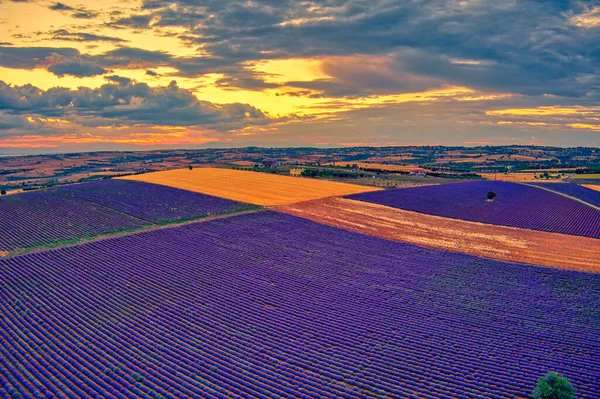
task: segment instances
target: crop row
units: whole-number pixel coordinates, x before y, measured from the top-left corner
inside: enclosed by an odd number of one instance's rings
[[[28,247],[52,244],[56,242],[115,232],[121,230],[139,228],[147,223],[102,206],[80,199],[59,191],[48,191],[44,190],[7,196],[0,198],[0,251],[5,251]]]
[[[600,283],[594,275],[508,264],[402,244],[335,229],[274,212],[261,212],[16,257],[0,261],[3,277],[0,292],[0,396],[21,395],[26,397],[211,398],[423,398],[511,398],[529,393],[538,377],[552,369],[567,375],[579,391],[579,398],[600,398]]]
[[[582,203],[555,193],[533,187],[520,184],[500,181],[476,181],[464,183],[447,184],[406,189],[397,189],[359,194],[350,197],[350,198],[417,212],[484,223],[596,238],[600,238],[600,211]],[[493,192],[498,196],[492,201],[486,200],[487,192]]]
[[[111,180],[57,187],[53,189],[30,192],[0,198],[0,251],[8,251],[23,248],[56,244],[62,242],[142,227],[150,224],[192,219],[249,209],[254,206],[229,200],[163,186],[133,181]]]
[[[600,191],[593,190],[578,184],[572,183],[531,183],[537,186],[543,187],[553,191],[559,192],[582,200],[586,202],[595,206],[600,207]]]
[[[111,179],[101,181],[67,186],[58,188],[64,192],[100,204],[150,222],[157,223],[167,222],[185,219],[190,219],[225,213],[249,208],[249,205],[221,198],[160,185],[128,180]]]

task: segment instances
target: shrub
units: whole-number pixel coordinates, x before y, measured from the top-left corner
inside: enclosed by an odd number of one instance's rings
[[[538,383],[532,395],[534,399],[575,399],[575,389],[567,379],[567,378],[555,372],[550,372],[538,380]]]
[[[491,191],[487,193],[487,198],[488,200],[492,200],[498,195],[495,192]]]
[[[189,165],[188,168],[190,170],[194,169],[193,168],[192,165]]]
[[[0,195],[6,195],[7,193],[5,189],[1,189],[0,191]]]

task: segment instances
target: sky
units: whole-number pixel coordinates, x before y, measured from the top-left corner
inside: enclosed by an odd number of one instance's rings
[[[98,0],[92,1],[0,0],[0,153],[81,151],[248,146],[343,146],[366,145],[513,145],[600,146],[600,1],[538,0],[331,0],[314,1],[272,0]]]

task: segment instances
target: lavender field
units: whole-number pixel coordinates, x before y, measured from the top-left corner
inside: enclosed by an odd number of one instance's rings
[[[140,228],[148,223],[97,204],[74,197],[67,192],[60,190],[45,190],[0,197],[0,251],[6,251],[44,245],[49,245],[60,242],[126,230]]]
[[[474,181],[476,182],[459,183],[403,189],[396,189],[366,193],[350,196],[350,198],[407,210],[440,216],[484,223],[597,238],[600,238],[600,211],[579,202],[551,192],[522,184],[498,181]],[[491,190],[498,195],[493,201],[486,201],[486,195]]]
[[[600,399],[600,281],[596,275],[504,263],[398,243],[324,226],[291,216],[267,211],[144,233],[0,260],[0,397],[119,398],[484,398],[495,399],[529,395],[539,377],[552,369],[566,375],[578,390],[578,399]]]
[[[101,181],[67,186],[59,188],[60,191],[65,191],[79,198],[94,202],[147,221],[155,223],[159,223],[198,218],[214,215],[233,212],[251,208],[251,205],[212,196],[149,183],[125,180],[110,179]]]
[[[568,195],[582,200],[586,202],[595,206],[600,207],[600,192],[591,189],[574,183],[531,183],[537,186],[544,187],[557,192],[563,193]]]

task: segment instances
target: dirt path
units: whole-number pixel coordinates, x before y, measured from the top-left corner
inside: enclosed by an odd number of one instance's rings
[[[134,235],[155,230],[172,228],[194,223],[200,223],[223,219],[235,216],[259,212],[266,210],[263,208],[254,208],[251,209],[230,213],[177,222],[177,221],[171,223],[158,225],[159,224],[150,224],[135,230],[129,230],[95,236],[73,240],[66,243],[56,243],[56,245],[43,246],[14,251],[0,251],[0,259],[17,256],[23,254],[41,252],[53,249],[77,246],[86,243],[99,241],[112,238]]]
[[[544,187],[538,185],[534,185],[525,183],[519,183],[521,184],[545,190],[562,196],[576,201],[600,211],[600,207],[598,207],[585,201],[580,199],[561,192],[555,191],[550,188]]]
[[[387,239],[415,244],[426,247],[445,250],[494,259],[571,270],[600,273],[600,240],[589,238],[485,224],[429,215],[343,198],[328,198],[281,206],[273,209],[324,224]]]

